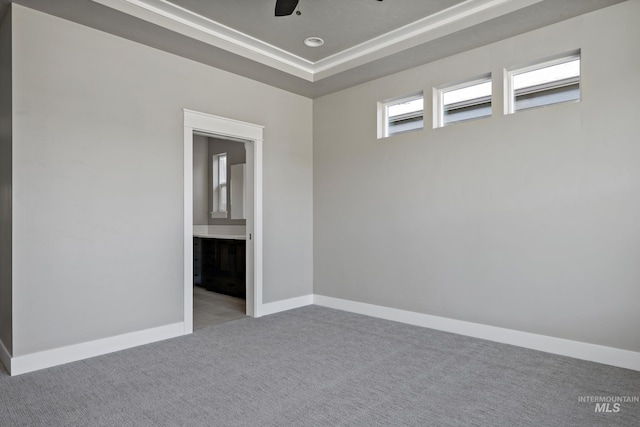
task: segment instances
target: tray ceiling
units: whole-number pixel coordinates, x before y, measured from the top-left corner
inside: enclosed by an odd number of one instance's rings
[[[279,48],[313,62],[355,46],[416,21],[464,2],[464,0],[389,0],[385,1],[369,0],[300,0],[298,6],[301,14],[282,17],[274,17],[275,0],[170,0],[170,2]],[[318,48],[309,48],[303,44],[304,39],[311,36],[319,36],[325,40],[325,44]]]
[[[306,96],[316,97],[535,29],[623,1],[619,0],[316,0],[300,0],[299,7],[302,14],[283,17],[274,17],[275,0],[13,0],[13,2],[85,25]],[[320,36],[327,42],[321,48],[309,48],[303,45],[304,37]]]

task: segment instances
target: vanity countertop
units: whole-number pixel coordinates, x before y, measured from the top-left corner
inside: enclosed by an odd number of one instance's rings
[[[246,235],[217,233],[203,232],[194,232],[193,237],[206,238],[224,239],[233,240],[246,240]]]

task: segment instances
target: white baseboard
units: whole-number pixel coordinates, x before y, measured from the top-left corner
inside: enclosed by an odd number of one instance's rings
[[[5,347],[4,343],[0,339],[0,361],[5,367],[7,371],[7,372],[11,372],[11,355],[7,348]]]
[[[179,336],[184,335],[184,323],[180,322],[168,325],[97,340],[29,354],[12,358],[10,364],[10,375],[17,375],[72,362],[97,356]]]
[[[626,350],[525,332],[469,322],[370,304],[341,299],[319,295],[313,295],[314,304],[322,306],[423,327],[474,337],[570,357],[640,371],[640,353]]]
[[[311,294],[285,300],[277,301],[269,303],[263,304],[259,307],[258,313],[257,317],[273,314],[280,312],[289,310],[313,304],[314,300],[314,296]]]
[[[640,353],[631,351],[491,326],[381,306],[312,294],[261,305],[259,311],[260,317],[313,304],[317,305],[399,322],[522,347],[625,368],[640,371]],[[184,335],[184,323],[180,322],[164,326],[59,348],[16,357],[12,357],[0,340],[0,360],[13,376],[80,360]]]

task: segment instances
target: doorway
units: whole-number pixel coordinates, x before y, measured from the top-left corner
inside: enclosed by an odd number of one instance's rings
[[[246,316],[259,317],[262,304],[262,143],[263,127],[261,126],[184,109],[184,322],[185,334],[193,333],[193,161],[194,134],[240,142],[246,145],[246,273]]]
[[[246,212],[244,208],[247,143],[215,138],[194,131],[193,144],[193,278],[194,285],[193,324],[194,331],[211,326],[246,317]]]

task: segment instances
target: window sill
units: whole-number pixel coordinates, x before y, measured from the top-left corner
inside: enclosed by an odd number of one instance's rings
[[[210,212],[211,218],[221,218],[226,219],[228,215],[227,212]]]

